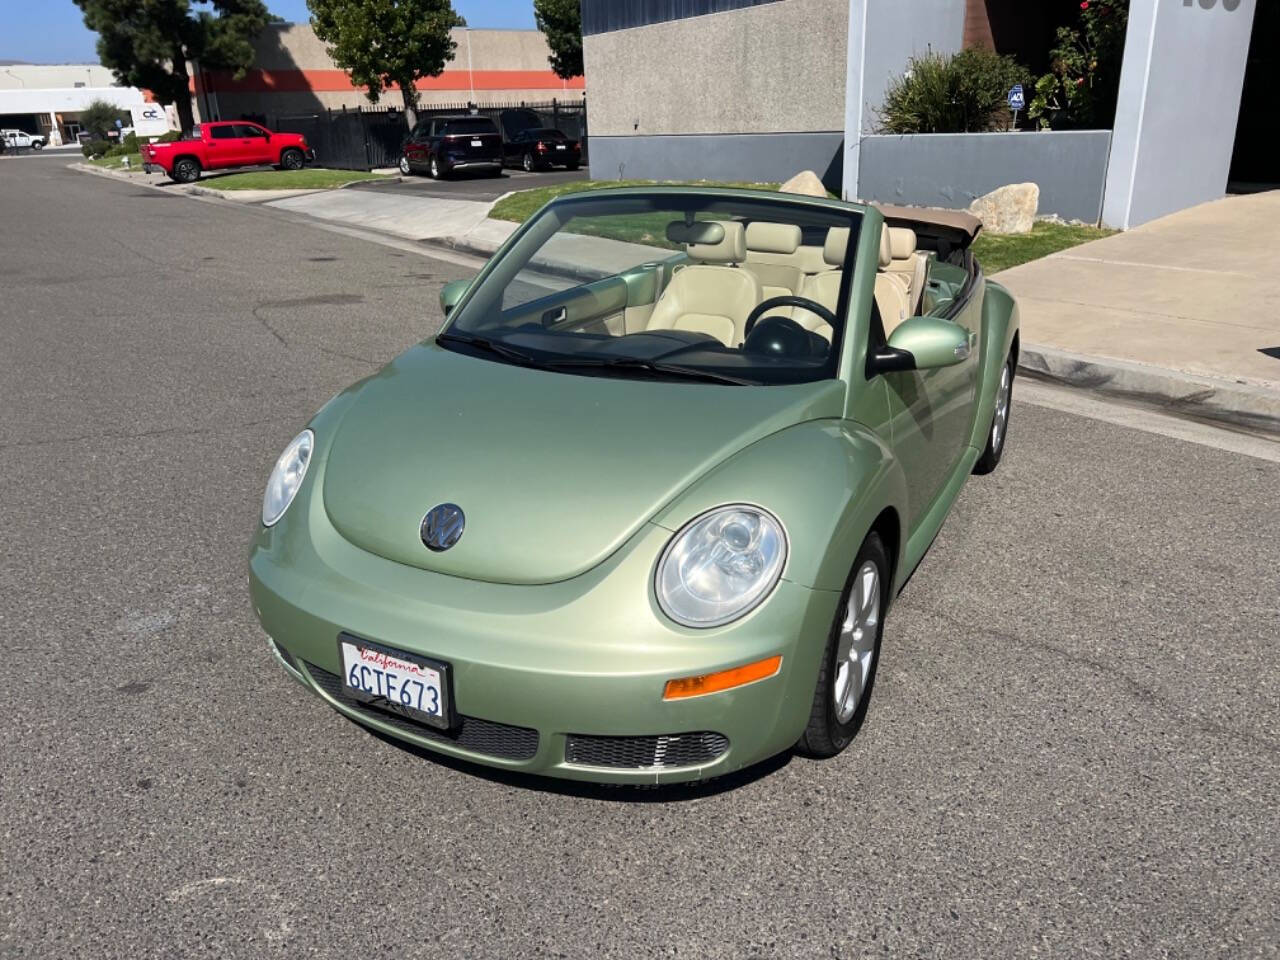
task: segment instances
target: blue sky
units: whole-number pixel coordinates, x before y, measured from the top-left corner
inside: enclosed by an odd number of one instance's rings
[[[12,59],[43,63],[76,62],[97,63],[95,47],[96,35],[85,28],[80,10],[69,0],[0,0],[0,59]],[[467,20],[472,28],[535,28],[531,0],[454,0],[454,6]],[[305,0],[265,0],[271,12],[289,21],[306,21],[308,16]]]

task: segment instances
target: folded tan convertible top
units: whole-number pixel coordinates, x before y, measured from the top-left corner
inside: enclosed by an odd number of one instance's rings
[[[891,225],[908,225],[912,223],[926,224],[938,228],[940,232],[951,234],[953,239],[959,241],[963,235],[963,244],[967,247],[982,228],[982,220],[966,211],[937,208],[921,207],[907,207],[876,203],[874,205]]]

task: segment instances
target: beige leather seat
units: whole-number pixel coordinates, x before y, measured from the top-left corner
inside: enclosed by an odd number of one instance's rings
[[[804,279],[804,273],[794,260],[802,240],[802,231],[798,225],[766,222],[752,222],[746,228],[746,268],[756,275],[762,286],[763,299],[798,294]]]
[[[893,263],[893,252],[890,229],[882,229],[878,269],[874,286],[874,299],[887,337],[903,322],[912,315],[908,299],[907,286],[900,277],[887,272]]]
[[[749,270],[738,267],[746,258],[745,229],[741,222],[719,221],[725,229],[724,239],[714,244],[687,244],[686,250],[693,263],[676,272],[656,304],[646,326],[647,331],[668,329],[703,332],[714,336],[727,346],[734,347],[743,343],[745,322],[751,311],[762,301],[761,281]]]
[[[823,251],[824,262],[833,269],[808,277],[800,295],[813,300],[835,312],[838,304],[842,273],[849,237],[849,228],[830,228]],[[884,326],[886,336],[910,315],[905,292],[900,281],[884,271],[892,263],[892,252],[888,231],[882,231],[879,258],[879,266],[874,285],[874,298]],[[796,308],[792,317],[805,328],[830,340],[832,335],[831,327],[819,316],[802,308]]]
[[[889,238],[892,259],[887,272],[902,284],[907,296],[909,315],[913,316],[919,313],[926,282],[927,262],[925,255],[916,251],[917,239],[915,232],[908,228],[886,228]]]
[[[828,269],[805,278],[800,295],[821,304],[834,312],[838,305],[842,273],[849,237],[849,228],[830,228],[823,249],[823,260]],[[801,307],[796,307],[791,318],[808,330],[819,334],[830,341],[833,333],[831,326],[821,317]]]

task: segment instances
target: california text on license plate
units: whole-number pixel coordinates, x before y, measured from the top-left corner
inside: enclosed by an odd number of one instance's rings
[[[435,727],[446,729],[451,725],[448,679],[448,665],[444,662],[387,647],[343,633],[339,638],[339,645],[344,693],[354,699]]]

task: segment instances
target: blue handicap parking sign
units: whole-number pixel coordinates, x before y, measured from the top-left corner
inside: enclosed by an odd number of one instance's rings
[[[1008,103],[1010,108],[1015,111],[1022,111],[1025,107],[1025,100],[1023,88],[1021,84],[1015,84],[1008,93]]]

